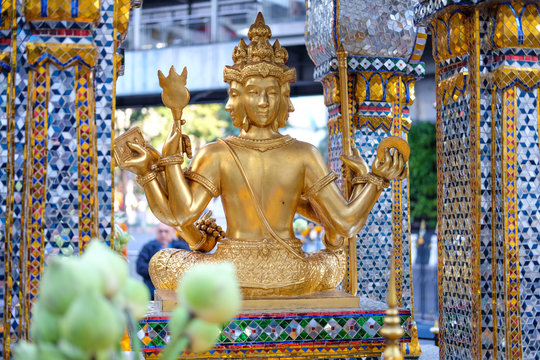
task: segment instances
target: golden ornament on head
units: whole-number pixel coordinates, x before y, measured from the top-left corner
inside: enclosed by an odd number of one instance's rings
[[[162,100],[165,106],[166,106],[172,110],[182,110],[188,103],[190,99],[190,94],[186,87],[187,71],[186,67],[183,68],[181,75],[178,75],[175,70],[174,66],[171,66],[168,76],[166,78],[161,71],[158,71],[159,85],[163,89],[162,96]]]
[[[288,53],[280,44],[277,39],[272,46],[269,41],[272,35],[270,28],[266,25],[262,15],[259,11],[255,22],[249,27],[248,36],[251,41],[248,46],[243,39],[239,43],[235,48],[232,57],[235,65],[225,67],[224,72],[224,81],[229,83],[235,81],[242,83],[250,76],[275,77],[282,84],[289,82],[292,83],[296,81],[296,72],[294,68],[290,68],[284,64],[288,59]]]

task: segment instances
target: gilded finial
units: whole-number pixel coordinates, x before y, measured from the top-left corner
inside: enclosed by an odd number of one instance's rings
[[[379,332],[386,338],[386,346],[383,355],[383,360],[404,360],[400,350],[399,339],[403,336],[404,332],[400,324],[399,312],[397,308],[398,303],[397,300],[395,284],[395,268],[393,259],[390,260],[390,277],[388,285],[387,300],[388,307],[384,321],[384,325]]]
[[[159,85],[163,89],[162,96],[162,100],[165,105],[172,110],[174,119],[176,121],[180,121],[182,110],[188,103],[190,99],[190,94],[186,87],[187,73],[187,69],[184,67],[181,75],[178,75],[175,70],[174,66],[171,66],[168,76],[166,78],[161,71],[158,71]]]

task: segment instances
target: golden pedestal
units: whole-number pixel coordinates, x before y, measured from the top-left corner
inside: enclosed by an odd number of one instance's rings
[[[333,309],[359,309],[360,305],[360,298],[335,289],[333,290],[325,291],[307,295],[284,297],[245,298],[242,303],[242,312],[257,310],[260,311],[266,310],[270,311],[279,310],[317,310],[324,309],[328,310]],[[154,296],[159,309],[163,312],[171,312],[178,304],[175,291],[166,289],[157,289]]]

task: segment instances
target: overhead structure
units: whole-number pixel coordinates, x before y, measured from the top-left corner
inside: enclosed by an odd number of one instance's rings
[[[359,149],[367,162],[371,163],[376,155],[375,149],[382,139],[391,135],[406,138],[411,124],[408,107],[414,100],[414,85],[416,80],[424,75],[425,67],[419,61],[423,52],[427,36],[424,29],[413,24],[413,8],[416,1],[396,0],[392,1],[327,0],[308,3],[306,38],[306,46],[315,66],[314,78],[322,82],[324,90],[324,101],[328,108],[329,152],[330,169],[342,175],[340,155],[348,153],[353,146]],[[408,213],[408,182],[393,181],[391,188],[384,190],[361,233],[348,244],[351,248],[347,288],[352,293],[382,302],[386,297],[390,255],[394,258],[396,275],[396,294],[399,307],[413,310],[410,256],[410,227]],[[415,323],[412,319],[407,328],[413,340],[408,344],[403,344],[405,355],[414,358],[420,356]],[[348,182],[346,171],[345,178],[339,177],[343,188],[347,194]]]
[[[538,1],[422,1],[415,9],[415,22],[429,27],[433,38],[433,55],[436,60],[438,184],[439,323],[441,359],[534,359],[540,357],[540,295],[538,288],[540,277],[540,226],[538,219],[540,204],[540,160],[539,137],[540,102],[538,89],[540,84],[540,13]]]

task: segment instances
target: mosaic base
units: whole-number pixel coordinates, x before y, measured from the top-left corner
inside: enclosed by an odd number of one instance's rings
[[[384,338],[379,334],[385,315],[384,304],[379,303],[379,310],[372,310],[374,302],[368,302],[368,310],[347,311],[293,312],[274,312],[254,311],[241,314],[223,326],[215,347],[210,351],[202,354],[184,353],[181,358],[203,359],[216,358],[305,358],[318,359],[380,356],[384,347]],[[146,359],[157,359],[159,353],[169,341],[168,313],[151,313],[139,323],[138,336]],[[409,342],[411,338],[408,326],[411,315],[410,310],[400,310],[399,314],[405,333],[401,341]]]

